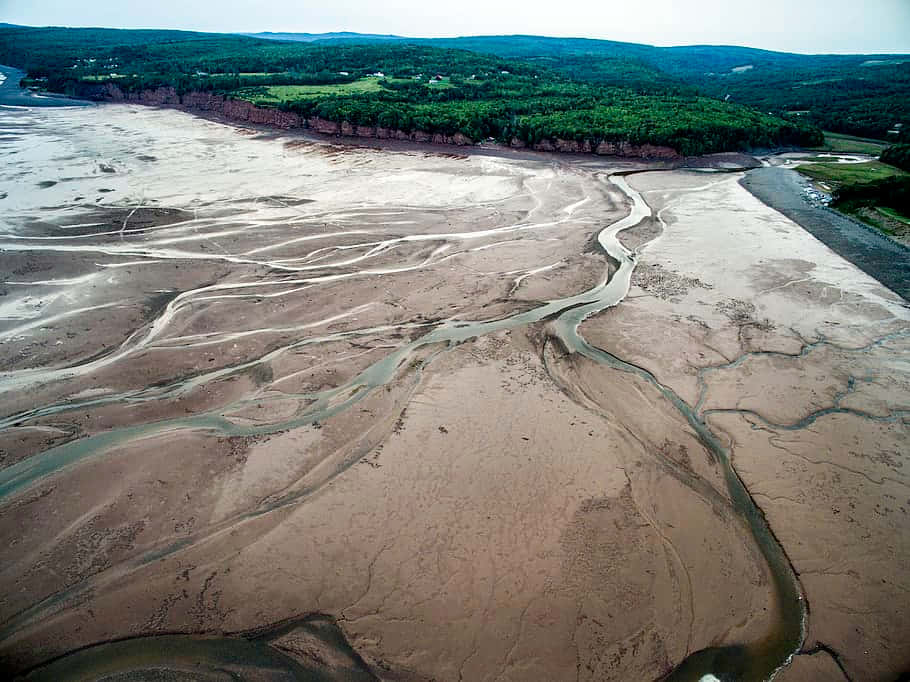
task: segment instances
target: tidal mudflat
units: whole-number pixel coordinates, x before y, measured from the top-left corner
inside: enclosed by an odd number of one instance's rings
[[[785,664],[781,679],[891,679],[910,666],[904,641],[910,604],[904,571],[909,558],[907,457],[909,312],[904,301],[744,190],[738,174],[651,170],[645,163],[529,154],[455,155],[433,150],[360,148],[221,125],[177,112],[118,105],[79,109],[1,111],[0,443],[0,655],[6,668],[39,679],[138,679],[150,669],[181,679],[235,675],[252,679],[553,680],[767,678]]]

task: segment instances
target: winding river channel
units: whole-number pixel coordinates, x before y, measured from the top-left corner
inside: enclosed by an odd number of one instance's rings
[[[762,640],[695,651],[670,675],[669,680],[769,680],[801,647],[805,634],[806,608],[801,589],[788,558],[734,468],[723,440],[710,429],[697,409],[644,368],[590,344],[578,331],[584,321],[620,304],[628,294],[638,255],[619,240],[622,232],[657,222],[643,195],[628,184],[628,171],[582,170],[628,198],[628,214],[597,231],[596,242],[607,263],[598,282],[581,293],[536,303],[529,309],[482,322],[456,319],[427,320],[310,334],[310,330],[358,316],[366,306],[280,330],[298,338],[255,358],[178,379],[123,391],[105,392],[27,407],[0,420],[2,430],[43,418],[66,422],[67,415],[106,406],[141,406],[178,398],[212,382],[231,377],[254,376],[276,358],[332,343],[396,332],[411,338],[339,385],[312,393],[281,393],[307,405],[288,417],[262,424],[230,417],[257,402],[268,402],[269,396],[243,397],[231,403],[186,416],[119,426],[50,447],[0,469],[0,502],[15,500],[65,470],[95,457],[116,457],[124,446],[139,439],[190,432],[228,438],[265,436],[320,423],[348,411],[386,387],[415,364],[419,373],[447,351],[475,338],[544,323],[549,342],[565,352],[632,375],[654,387],[688,424],[722,469],[731,506],[769,567],[779,614],[773,629]],[[443,263],[457,255],[450,246],[542,227],[528,220],[510,226],[467,232],[443,232],[358,242],[356,230],[344,231],[344,249],[310,251],[305,259],[265,261],[282,276],[273,283],[283,295],[350,278],[374,277]],[[67,679],[55,676],[72,664],[81,675],[119,674],[168,662],[176,652],[210,675],[241,663],[284,671],[290,679],[303,674],[292,660],[241,635],[221,639],[172,636],[140,638],[83,650],[31,674],[36,679]],[[108,580],[231,531],[237,523],[295,505],[312,496],[357,462],[349,458],[323,475],[317,483],[268,496],[255,507],[194,532],[176,542],[162,543],[129,560],[114,572],[102,572],[64,588],[22,610],[2,623],[1,640],[53,614],[58,605],[81,594],[103,591]],[[245,287],[255,288],[254,298],[265,297],[262,282],[232,283],[168,293],[155,317],[120,343],[93,358],[74,364],[10,369],[0,373],[2,391],[25,392],[63,380],[93,375],[156,343],[190,299],[244,296]],[[12,228],[0,237],[0,252],[21,252],[88,253],[119,258],[117,269],[135,262],[163,262],[188,258],[178,243],[150,245],[129,242],[128,217],[105,246],[78,246],[80,239],[106,234],[80,224],[71,239],[47,239],[24,236]],[[366,267],[369,259],[424,242],[428,249],[396,267]],[[203,348],[207,343],[241,340],[242,331],[233,336],[186,335],[167,342]],[[1,333],[12,339],[51,320],[37,317],[33,323],[21,321]],[[703,492],[710,487],[689,471],[676,474],[682,483]],[[219,257],[226,265],[260,263],[249,255]],[[550,266],[517,271],[516,289],[523,279],[547,270]],[[216,242],[234,228],[209,229],[205,237]],[[62,278],[45,282],[49,286],[66,284]],[[331,266],[340,269],[337,274],[324,274]],[[563,210],[571,218],[574,203]],[[344,260],[326,263],[334,254]],[[61,314],[79,314],[80,307]]]

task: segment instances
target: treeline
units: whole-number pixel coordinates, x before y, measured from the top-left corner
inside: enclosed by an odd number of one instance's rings
[[[546,140],[559,139],[596,144],[603,141],[668,146],[685,155],[692,155],[786,145],[815,146],[823,141],[823,134],[817,129],[763,115],[743,107],[732,107],[707,98],[651,97],[628,94],[611,104],[595,103],[585,108],[571,106],[571,101],[552,98],[503,99],[417,103],[362,96],[284,101],[279,107],[306,116],[316,116],[333,121],[406,130],[418,130],[449,135],[461,133],[474,140],[491,137],[505,142],[516,138],[530,145]]]
[[[881,161],[906,171],[910,172],[910,143],[904,143],[890,146],[883,151],[880,156]]]
[[[461,48],[539,63],[573,79],[597,84],[625,86],[641,93],[666,92],[693,92],[754,107],[763,112],[798,119],[831,131],[885,140],[895,122],[910,126],[910,55],[803,55],[732,46],[689,46],[662,48],[646,45],[600,40],[530,36],[477,36],[473,37],[429,39],[422,44]]]
[[[826,130],[876,139],[887,139],[889,130],[897,123],[910,124],[910,61],[906,63],[804,70],[795,70],[791,72],[751,73],[737,74],[724,78],[704,79],[700,84],[705,91],[720,96],[730,95],[732,100],[756,106],[761,110],[803,119]]]
[[[207,74],[201,75],[180,73],[123,75],[94,77],[85,77],[77,80],[66,76],[60,77],[54,73],[45,83],[47,90],[78,96],[85,90],[84,83],[113,82],[125,93],[134,92],[162,87],[173,87],[179,95],[194,91],[228,93],[243,90],[253,91],[257,88],[274,85],[334,85],[354,82],[360,77],[356,75],[344,76],[334,72],[303,73],[297,72],[271,74]]]
[[[449,50],[420,45],[400,44],[315,45],[292,42],[277,42],[242,36],[171,31],[59,28],[0,27],[0,62],[24,68],[30,76],[76,80],[86,76],[102,76],[112,72],[129,75],[158,74],[173,77],[201,72],[209,74],[312,74],[344,71],[361,75],[384,67],[404,76],[443,73],[467,76],[478,73],[497,73],[507,69],[510,73],[532,75],[540,70],[532,65],[461,50]]]
[[[565,60],[561,67],[578,78],[557,72],[558,63],[518,61],[470,51],[401,43],[329,44],[284,43],[245,37],[163,31],[121,31],[102,29],[0,29],[0,61],[27,68],[30,76],[46,78],[50,90],[71,92],[109,80],[126,92],[171,85],[180,93],[203,89],[254,101],[276,101],[271,97],[256,97],[274,86],[344,84],[381,71],[380,91],[359,94],[301,91],[295,96],[281,96],[274,105],[304,115],[361,125],[465,135],[474,141],[490,137],[505,141],[517,138],[531,145],[546,139],[623,142],[669,146],[686,155],[786,145],[814,145],[821,142],[821,133],[811,125],[762,114],[750,108],[695,95],[695,91],[638,60],[607,57],[587,68],[582,58]],[[579,80],[588,68],[601,82]],[[445,83],[428,86],[427,78],[443,75]],[[636,83],[636,87],[618,87],[625,79]]]
[[[910,216],[910,177],[900,176],[887,178],[870,182],[845,185],[837,189],[834,194],[833,206],[846,212],[854,212],[861,208],[868,207],[882,206],[890,208],[906,216]]]
[[[818,129],[761,114],[744,107],[731,107],[711,99],[700,97],[670,100],[655,98],[639,98],[610,106],[598,106],[588,110],[573,110],[550,114],[521,117],[518,121],[517,136],[530,142],[557,137],[572,140],[596,139],[616,142],[625,140],[635,144],[653,144],[672,147],[684,155],[697,155],[724,151],[785,146],[810,146],[821,144],[824,135]],[[634,107],[636,115],[630,116],[630,107]]]
[[[638,94],[697,94],[697,88],[652,66],[640,59],[631,57],[617,57],[568,54],[559,56],[544,56],[527,58],[530,62],[547,68],[572,80],[631,90]]]

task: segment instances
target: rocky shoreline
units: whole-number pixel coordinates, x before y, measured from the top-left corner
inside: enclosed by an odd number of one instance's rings
[[[418,130],[411,131],[375,126],[355,125],[346,121],[339,122],[317,117],[304,117],[296,113],[258,106],[245,100],[234,99],[210,92],[191,91],[181,95],[173,87],[167,86],[126,93],[112,82],[85,88],[77,94],[93,101],[134,103],[149,106],[179,109],[187,112],[213,114],[229,121],[255,124],[285,129],[303,128],[327,135],[406,141],[439,145],[470,146],[478,142],[460,133],[449,135]],[[625,141],[615,142],[586,140],[582,141],[559,139],[543,140],[531,145],[514,137],[509,144],[510,148],[541,151],[677,161],[683,158],[676,150],[669,147],[648,144],[636,145]]]
[[[804,190],[810,183],[792,170],[778,167],[767,167],[750,171],[739,183],[762,202],[785,215],[841,256],[906,300],[910,300],[910,248],[905,244],[828,206],[813,204],[805,199]]]

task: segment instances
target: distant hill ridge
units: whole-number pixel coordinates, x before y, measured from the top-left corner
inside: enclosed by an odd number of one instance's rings
[[[390,49],[425,48],[455,49],[523,64],[576,82],[630,91],[639,95],[682,97],[700,95],[756,108],[760,112],[832,131],[897,142],[906,140],[910,124],[910,55],[805,55],[737,46],[696,45],[665,47],[588,38],[566,38],[526,35],[466,36],[450,38],[423,38],[350,32],[312,33],[276,32],[236,34],[219,34],[166,30],[139,30],[0,26],[0,57],[37,73],[55,57],[72,66],[85,50],[119,56],[113,63],[121,64],[136,54],[137,45],[155,46],[156,59],[144,62],[145,75],[192,67],[202,72],[214,72],[216,66],[222,70],[262,72],[269,61],[309,72],[307,64],[285,59],[249,59],[253,53],[266,54],[265,43],[286,56],[297,45],[302,49],[352,49],[356,46],[386,46]],[[345,62],[335,72],[352,71]],[[575,108],[578,102],[566,102],[559,107]],[[55,73],[62,79],[65,71],[58,68]],[[436,100],[446,98],[437,92]]]
[[[517,56],[521,53],[562,55],[566,54],[613,53],[617,56],[640,56],[660,54],[669,57],[674,54],[708,55],[731,62],[738,62],[747,59],[794,63],[805,62],[839,62],[848,63],[875,60],[910,59],[910,54],[803,54],[732,45],[716,45],[698,44],[660,47],[647,44],[579,37],[558,37],[517,34],[463,36],[447,38],[431,38],[390,34],[371,34],[345,31],[320,33],[273,32],[239,33],[246,36],[267,39],[309,42],[324,41],[347,41],[393,40],[473,50],[484,48],[491,53],[509,52],[499,56]]]
[[[566,38],[526,35],[468,36],[449,38],[422,38],[346,33],[316,34],[281,33],[281,40],[306,40],[313,44],[369,43],[378,40],[466,50],[535,63],[578,81],[643,89],[684,84],[710,96],[750,105],[766,113],[798,117],[831,131],[895,141],[908,139],[906,131],[895,136],[894,130],[910,130],[910,54],[824,54],[808,55],[737,46],[694,45],[669,47],[586,38]],[[272,40],[278,34],[248,34]]]
[[[241,35],[251,37],[275,40],[282,40],[304,42],[312,42],[322,40],[350,39],[359,40],[410,40],[406,37],[390,34],[368,34],[345,31],[338,32],[317,33],[273,32],[243,33],[238,34]]]

